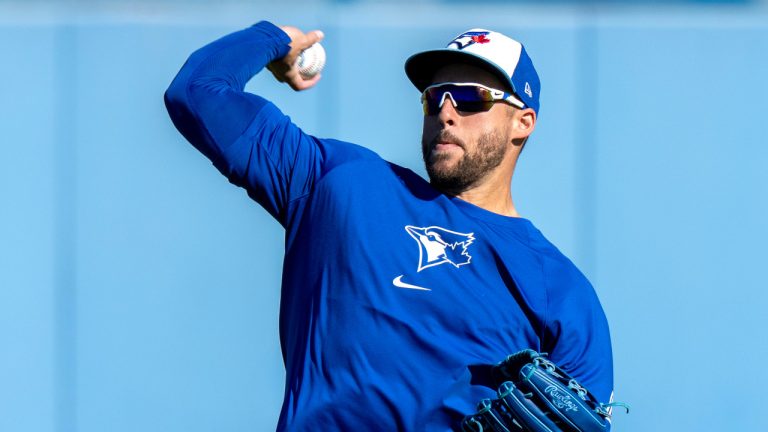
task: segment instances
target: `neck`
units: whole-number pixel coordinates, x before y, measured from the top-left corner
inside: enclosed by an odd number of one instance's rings
[[[467,189],[460,191],[442,191],[445,193],[454,196],[491,212],[511,217],[520,217],[515,207],[512,196],[511,191],[512,172],[504,173],[499,169]]]
[[[486,210],[506,216],[515,217],[520,217],[515,207],[511,194],[511,189],[508,182],[505,187],[499,185],[493,186],[489,184],[485,184],[458,194],[455,196]]]

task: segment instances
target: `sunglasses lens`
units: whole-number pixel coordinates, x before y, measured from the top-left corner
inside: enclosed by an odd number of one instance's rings
[[[426,90],[422,96],[422,102],[424,115],[435,115],[439,110],[438,104],[440,103],[440,99],[431,94],[433,89],[428,89],[430,90]]]
[[[493,98],[490,91],[481,87],[471,85],[463,86],[451,85],[438,86],[426,89],[422,97],[424,113],[426,115],[434,115],[440,112],[440,104],[444,97],[446,103],[451,103],[447,98],[451,98],[456,104],[456,110],[466,112],[480,112],[489,110],[493,104]]]
[[[454,91],[453,89],[450,94],[455,97],[458,111],[471,112],[479,112],[489,110],[493,104],[493,98],[491,92],[481,87],[475,86],[456,86]]]

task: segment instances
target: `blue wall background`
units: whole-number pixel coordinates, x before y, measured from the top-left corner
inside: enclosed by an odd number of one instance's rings
[[[328,63],[319,87],[297,94],[263,73],[248,88],[273,100],[310,133],[363,143],[393,161],[422,173],[419,149],[421,115],[417,95],[402,71],[403,60],[415,51],[440,46],[467,27],[491,27],[525,41],[543,80],[541,119],[518,167],[514,188],[516,204],[592,279],[609,317],[614,345],[617,399],[632,403],[632,413],[615,417],[615,431],[768,430],[762,408],[768,358],[765,273],[768,236],[768,139],[765,103],[768,98],[768,12],[762,2],[725,6],[589,6],[438,3],[308,2],[285,6],[258,3],[168,2],[0,3],[0,363],[0,431],[74,432],[266,430],[274,428],[281,403],[283,374],[277,332],[282,233],[277,223],[226,180],[176,132],[166,115],[161,95],[188,55],[206,42],[261,19],[325,31]]]

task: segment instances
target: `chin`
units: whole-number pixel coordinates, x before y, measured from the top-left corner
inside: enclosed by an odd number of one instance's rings
[[[454,189],[463,183],[460,175],[457,175],[455,168],[455,164],[449,164],[442,160],[441,162],[428,165],[426,168],[429,180],[432,185],[441,190]]]
[[[461,162],[462,156],[457,154],[443,153],[432,153],[427,167],[429,171],[430,170],[447,173],[456,169],[457,165]]]

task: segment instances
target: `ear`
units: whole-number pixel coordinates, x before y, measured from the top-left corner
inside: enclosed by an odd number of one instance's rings
[[[536,114],[534,110],[530,108],[525,108],[517,112],[515,117],[514,127],[516,135],[523,137],[528,137],[533,131],[535,127],[536,121]]]
[[[536,122],[536,114],[534,110],[530,108],[525,108],[527,109],[516,110],[513,115],[512,136],[512,144],[517,147],[522,151],[530,135],[534,130]]]

